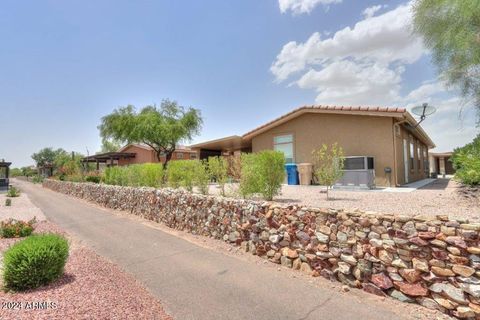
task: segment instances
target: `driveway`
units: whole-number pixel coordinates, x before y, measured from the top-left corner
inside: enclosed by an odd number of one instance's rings
[[[16,183],[44,213],[49,220],[57,224],[101,255],[115,262],[142,282],[163,304],[167,312],[177,319],[335,319],[339,320],[344,319],[402,319],[416,313],[418,318],[418,306],[397,303],[393,308],[390,299],[383,301],[378,297],[355,290],[345,293],[340,292],[339,287],[325,280],[292,276],[295,272],[288,270],[277,271],[277,267],[249,261],[195,244],[131,218],[94,206],[83,201],[54,192],[26,182],[17,181]]]

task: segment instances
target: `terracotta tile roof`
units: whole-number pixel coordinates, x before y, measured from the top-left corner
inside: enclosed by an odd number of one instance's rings
[[[361,114],[362,113],[372,115],[372,113],[396,113],[403,114],[406,112],[406,108],[390,107],[382,107],[360,106],[336,106],[314,105],[308,106],[303,106],[294,110],[260,126],[250,131],[243,135],[243,137],[249,136],[253,133],[291,116],[297,113],[300,115],[305,112],[309,112],[311,110],[325,111],[329,113],[353,112]]]

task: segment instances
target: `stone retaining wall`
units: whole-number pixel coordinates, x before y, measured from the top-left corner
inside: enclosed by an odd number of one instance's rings
[[[219,239],[241,246],[244,250],[263,257],[273,262],[311,274],[341,281],[346,284],[380,296],[387,295],[405,302],[416,302],[428,308],[437,309],[460,318],[480,317],[480,257],[479,236],[480,224],[469,224],[467,220],[449,220],[447,216],[432,218],[420,216],[415,217],[354,211],[308,208],[291,205],[283,206],[276,204],[193,194],[179,190],[123,187],[86,183],[76,183],[47,180],[42,185],[55,191],[81,198],[109,208],[123,210],[150,220],[160,222],[172,228]]]

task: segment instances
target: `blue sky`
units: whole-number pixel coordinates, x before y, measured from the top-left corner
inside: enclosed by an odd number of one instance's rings
[[[404,106],[410,107],[426,100],[439,108],[438,112],[425,122],[424,126],[438,146],[437,150],[445,151],[470,141],[476,133],[474,111],[466,105],[459,120],[460,100],[454,91],[446,90],[436,74],[428,53],[407,29],[410,21],[409,3],[402,1],[310,0],[172,1],[6,1],[0,4],[0,106],[1,128],[0,157],[14,162],[14,166],[32,165],[31,154],[43,147],[58,147],[83,153],[99,151],[100,140],[97,128],[101,117],[119,106],[130,104],[140,107],[170,98],[184,105],[200,108],[205,121],[202,133],[193,143],[234,134],[241,134],[299,106],[306,104],[329,104]]]

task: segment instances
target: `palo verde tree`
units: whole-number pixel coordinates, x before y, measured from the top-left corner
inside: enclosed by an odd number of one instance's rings
[[[459,88],[465,98],[475,104],[480,116],[480,1],[476,0],[417,0],[414,4],[414,29],[417,34],[421,35],[427,48],[431,50],[434,62],[437,66],[441,75],[445,77],[448,83]]]
[[[111,139],[102,139],[102,144],[101,149],[99,153],[115,152],[119,150],[121,147],[121,143]]]
[[[176,146],[180,141],[191,140],[195,135],[199,134],[203,121],[199,110],[192,108],[186,108],[173,101],[163,100],[159,108],[156,106],[146,106],[137,112],[134,106],[130,105],[116,109],[110,114],[102,118],[102,123],[98,126],[102,139],[112,139],[124,143],[142,143],[151,147],[154,151],[159,161],[162,154],[166,157],[165,166],[171,158]]]

